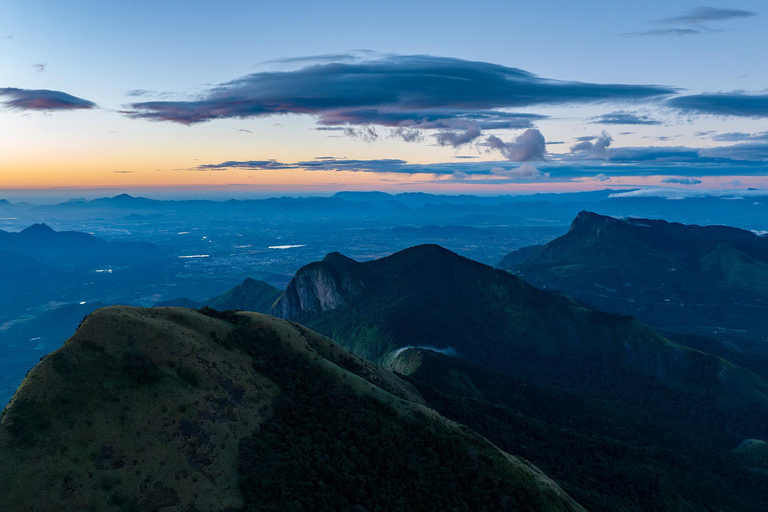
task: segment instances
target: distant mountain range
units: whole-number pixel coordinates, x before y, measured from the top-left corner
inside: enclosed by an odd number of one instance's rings
[[[749,365],[749,357],[740,357],[738,349],[760,357],[753,368],[757,370],[768,362],[768,300],[768,238],[749,231],[723,226],[699,226],[636,218],[615,218],[584,211],[577,216],[566,234],[542,246],[531,246],[512,252],[497,265],[518,275],[536,286],[560,290],[603,310],[631,315],[666,332],[689,335],[681,339]],[[719,346],[712,338],[724,340]],[[727,343],[736,343],[737,349]]]
[[[154,244],[143,242],[108,242],[87,233],[71,231],[56,231],[45,224],[35,224],[17,233],[0,230],[0,254],[6,253],[5,258],[9,258],[8,253],[20,255],[27,258],[16,257],[17,265],[33,266],[32,260],[53,266],[70,266],[97,262],[118,264],[133,263],[155,258],[159,255],[159,250]]]

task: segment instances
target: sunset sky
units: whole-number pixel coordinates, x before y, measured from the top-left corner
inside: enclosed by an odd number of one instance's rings
[[[522,2],[394,1],[379,3],[352,1],[318,2],[196,1],[124,2],[5,0],[0,25],[0,197],[24,196],[24,190],[169,192],[234,194],[329,193],[339,190],[372,190],[486,194],[597,189],[673,187],[695,192],[768,187],[768,16],[760,1],[708,5],[684,2]]]

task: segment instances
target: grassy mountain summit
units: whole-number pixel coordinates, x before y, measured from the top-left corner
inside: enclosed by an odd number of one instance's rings
[[[589,212],[581,212],[573,221],[568,232],[545,245],[525,247],[503,258],[498,266],[521,276],[536,286],[558,289],[604,310],[632,315],[645,322],[669,332],[714,336],[737,345],[743,350],[767,356],[765,346],[768,318],[764,313],[768,294],[768,237],[732,227],[687,225],[659,220],[608,217]],[[717,349],[710,343],[706,349]]]
[[[104,510],[149,511],[228,510],[511,510],[578,511],[584,510],[547,477],[527,462],[506,454],[476,434],[429,409],[414,386],[378,366],[350,354],[335,343],[296,324],[254,313],[222,313],[208,309],[198,312],[177,308],[108,307],[92,313],[62,348],[44,358],[25,379],[0,419],[0,509],[17,511]]]
[[[433,244],[411,248],[382,259],[359,263],[336,253],[300,269],[272,310],[274,315],[292,319],[329,336],[359,355],[382,362],[396,350],[407,347],[433,347],[493,368],[541,382],[601,396],[648,400],[674,410],[699,411],[703,406],[711,419],[727,413],[729,419],[716,419],[720,424],[744,433],[763,432],[768,405],[768,385],[760,377],[722,359],[673,343],[630,317],[594,311],[566,295],[536,289],[518,277],[468,259]]]

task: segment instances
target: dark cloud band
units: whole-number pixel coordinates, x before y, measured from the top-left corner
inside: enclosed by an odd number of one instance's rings
[[[5,107],[16,110],[57,111],[67,110],[90,109],[95,108],[96,104],[92,102],[63,92],[43,89],[36,90],[13,88],[0,88],[0,98]]]
[[[768,117],[768,94],[747,94],[732,92],[734,93],[721,93],[690,95],[672,98],[667,101],[667,105],[687,113],[734,116],[749,117]]]
[[[655,119],[647,115],[642,115],[637,113],[625,111],[615,111],[613,112],[592,118],[591,118],[590,122],[594,124],[630,125],[658,125],[662,124],[661,121]]]
[[[675,93],[677,89],[654,85],[599,84],[563,81],[542,78],[520,69],[483,62],[419,55],[413,56],[385,56],[374,60],[328,62],[323,60],[292,71],[275,71],[255,73],[215,87],[198,99],[187,101],[156,101],[133,103],[125,113],[136,118],[190,124],[225,118],[244,118],[293,113],[314,115],[322,125],[369,124],[435,129],[467,129],[473,124],[493,123],[479,128],[506,127],[521,128],[536,117],[509,113],[499,109],[554,105],[645,100]]]

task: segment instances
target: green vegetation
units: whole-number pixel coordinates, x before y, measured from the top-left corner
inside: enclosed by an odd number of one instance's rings
[[[715,354],[726,357],[734,355],[727,345],[735,345],[746,355],[738,361],[768,379],[768,352],[765,334],[768,330],[768,317],[764,313],[768,292],[768,238],[744,230],[722,226],[697,226],[645,219],[617,219],[582,211],[573,222],[568,232],[545,245],[527,247],[509,254],[497,265],[522,277],[536,286],[559,290],[605,311],[631,315],[677,338],[690,335],[716,338],[721,343],[708,343]]]
[[[177,512],[199,510],[227,512],[265,510],[503,510],[580,511],[584,510],[534,466],[508,455],[469,430],[452,423],[425,406],[414,386],[380,367],[352,355],[328,339],[290,322],[254,313],[201,309],[108,307],[91,314],[65,346],[45,358],[28,375],[0,419],[0,510],[54,512],[75,510]]]
[[[337,255],[301,269],[276,304],[274,312],[294,312],[293,319],[329,337],[361,356],[384,363],[394,350],[405,347],[422,346],[452,350],[471,361],[548,386],[558,386],[578,393],[635,404],[691,422],[705,422],[715,428],[744,437],[768,436],[768,384],[763,379],[722,359],[673,343],[630,317],[592,310],[562,294],[538,290],[509,273],[466,259],[438,246],[418,246],[376,261],[357,263]],[[333,308],[318,307],[313,297],[334,304]]]
[[[220,310],[235,310],[252,311],[262,313],[268,313],[281,291],[265,282],[247,278],[245,281],[223,294],[205,301],[203,305],[212,308]]]
[[[561,498],[537,488],[535,476],[526,470],[509,464],[505,457],[475,435],[437,422],[422,414],[408,415],[386,403],[351,392],[351,386],[317,368],[300,356],[280,349],[279,339],[273,339],[271,353],[266,353],[263,342],[254,356],[254,368],[279,384],[284,393],[273,402],[274,415],[255,435],[241,442],[239,469],[243,477],[242,488],[248,511],[380,511],[405,510],[420,511],[443,510],[474,511],[522,510],[573,510],[577,507],[564,506]]]
[[[405,372],[431,406],[447,417],[466,425],[504,449],[519,453],[555,478],[569,494],[587,509],[595,512],[656,510],[661,511],[699,510],[752,512],[768,501],[768,481],[745,466],[742,455],[733,453],[741,438],[720,432],[703,423],[694,423],[654,411],[652,407],[632,405],[622,401],[597,400],[496,372],[462,360],[423,350],[410,349],[389,363],[396,370]]]

